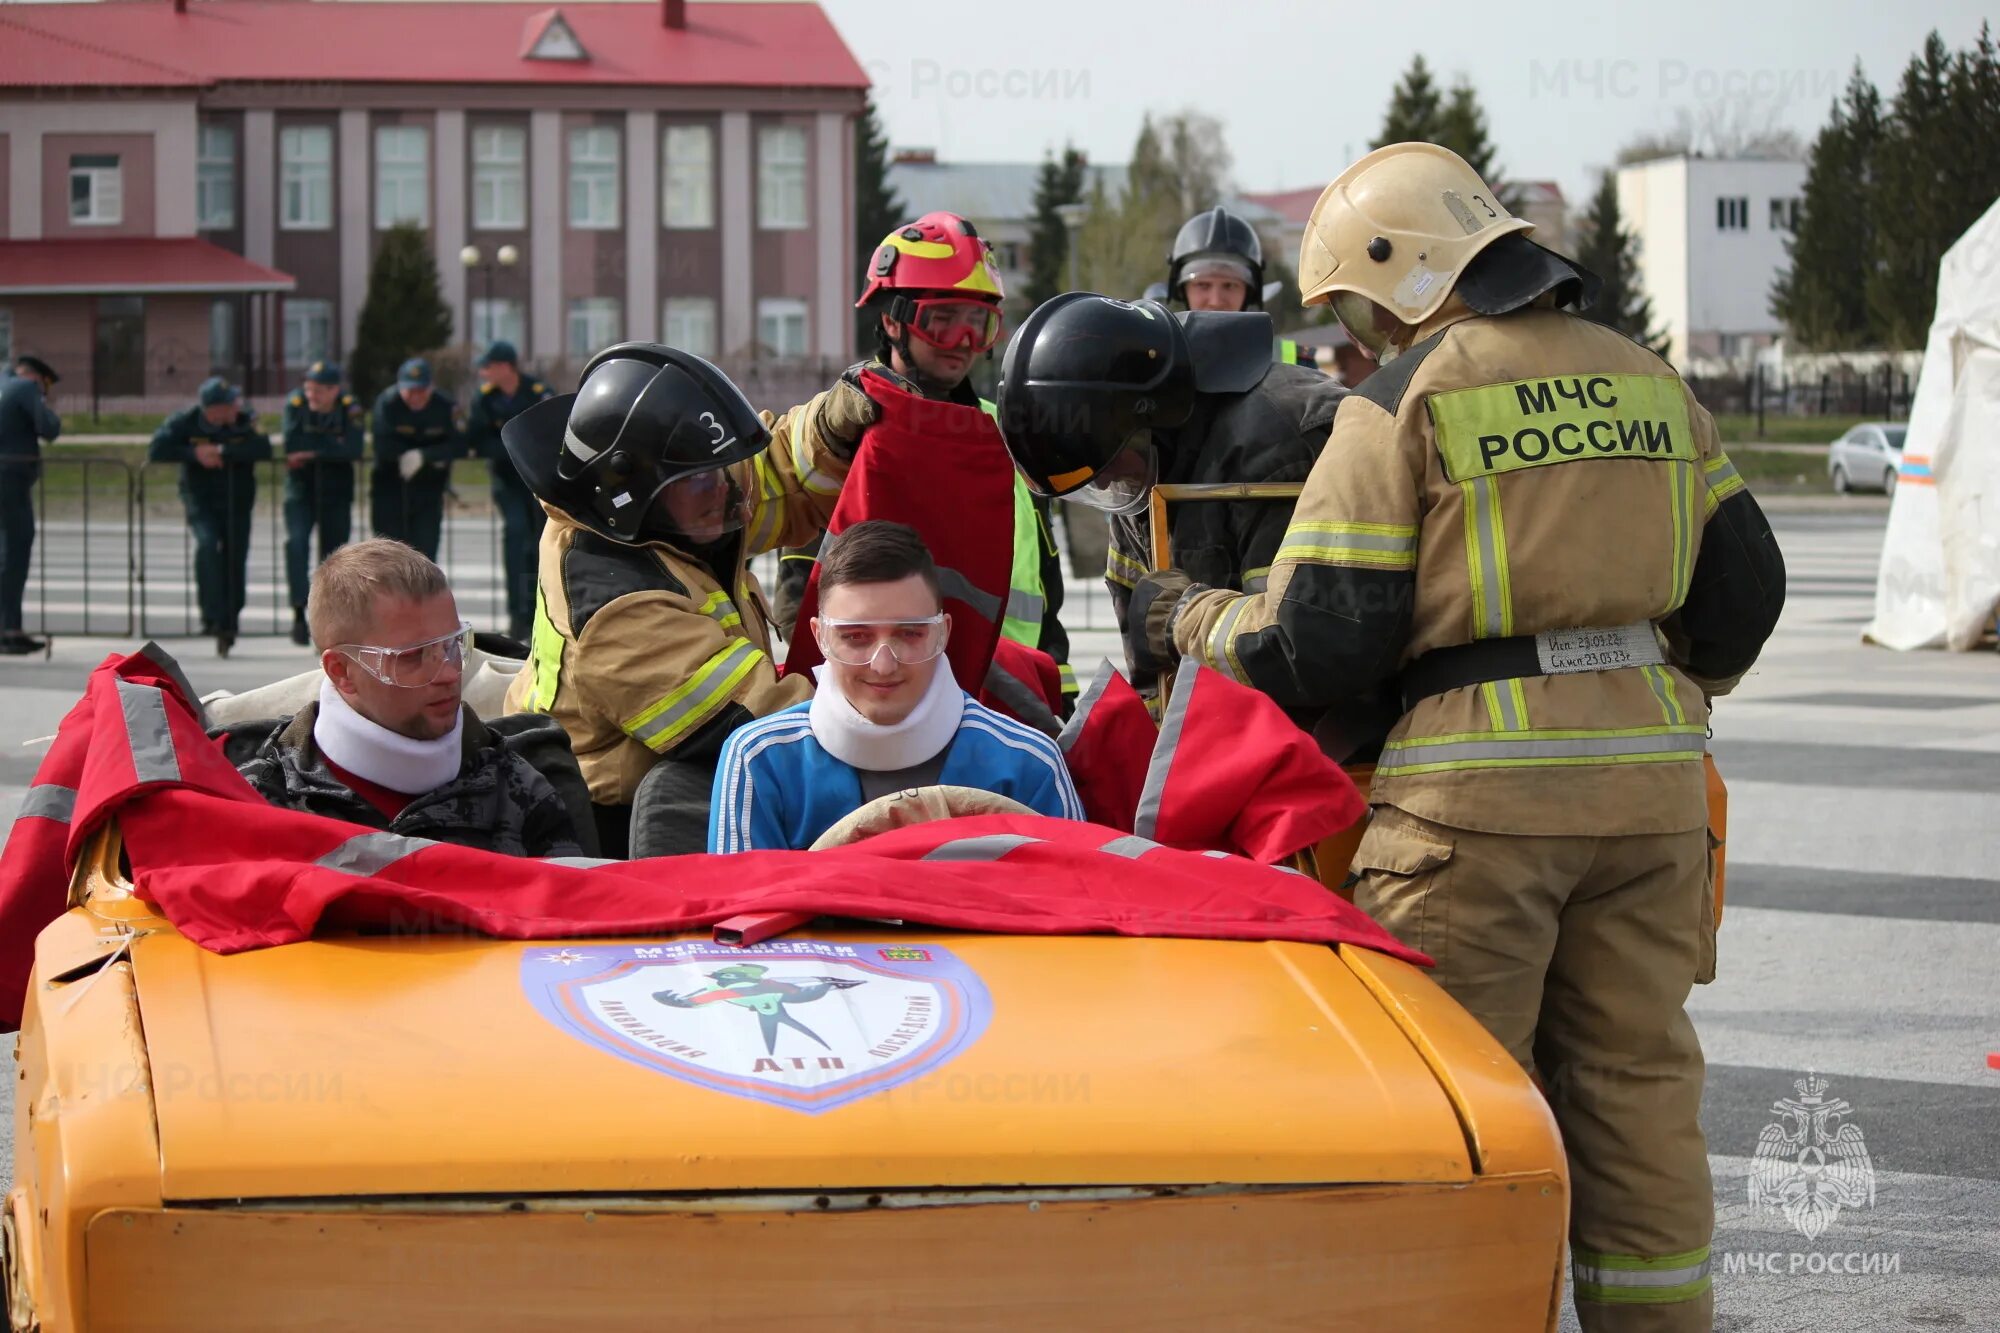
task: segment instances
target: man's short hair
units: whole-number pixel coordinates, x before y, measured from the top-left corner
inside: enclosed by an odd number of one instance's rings
[[[362,642],[375,613],[376,597],[385,595],[418,602],[451,591],[444,573],[434,562],[403,542],[379,537],[343,546],[328,556],[312,574],[307,609],[308,624],[316,647],[322,652],[339,644]]]
[[[909,525],[883,520],[869,520],[857,523],[826,540],[832,550],[824,550],[818,560],[820,597],[841,584],[885,583],[917,575],[942,600],[941,590],[934,560],[920,534]]]

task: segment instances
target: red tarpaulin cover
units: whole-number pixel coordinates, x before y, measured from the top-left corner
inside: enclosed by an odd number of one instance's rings
[[[414,839],[265,805],[207,737],[168,658],[152,648],[105,661],[62,726],[0,859],[0,1022],[17,1026],[36,933],[64,910],[71,870],[89,832],[116,815],[136,886],[188,939],[222,953],[300,941],[319,928],[467,928],[515,939],[682,931],[750,912],[801,911],[997,933],[1142,935],[1356,944],[1424,963],[1354,908],[1303,875],[1213,853],[1180,851],[1096,825],[1032,816],[989,816],[922,824],[843,848],[597,863],[532,861]]]

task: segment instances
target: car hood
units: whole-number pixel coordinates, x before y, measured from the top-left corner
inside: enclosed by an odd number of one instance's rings
[[[733,953],[701,939],[527,943],[458,938],[342,937],[228,956],[207,953],[166,928],[136,941],[132,957],[159,1132],[164,1198],[180,1200],[523,1194],[561,1195],[1210,1183],[1271,1184],[1466,1180],[1473,1174],[1466,1134],[1430,1065],[1340,950],[1307,944],[830,930]]]

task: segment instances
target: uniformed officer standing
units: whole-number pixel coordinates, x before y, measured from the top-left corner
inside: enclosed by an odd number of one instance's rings
[[[1260,237],[1247,219],[1219,205],[1188,218],[1177,234],[1170,251],[1167,283],[1152,290],[1162,300],[1180,301],[1188,310],[1228,312],[1262,310],[1266,301],[1279,293],[1279,282],[1265,283]],[[1292,339],[1272,337],[1272,359],[1317,369],[1313,355]]]
[[[410,358],[400,368],[396,385],[380,393],[373,407],[374,464],[371,476],[371,522],[374,535],[403,541],[435,562],[440,544],[444,502],[453,461],[464,456],[464,435],[453,397],[433,387],[431,366],[424,358]]]
[[[36,531],[33,494],[39,476],[41,443],[58,438],[61,422],[45,398],[59,377],[48,364],[35,356],[21,356],[14,363],[13,374],[0,384],[0,655],[21,655],[40,651],[47,645],[25,634],[23,602]]]
[[[291,633],[293,643],[308,647],[312,641],[305,617],[312,568],[311,537],[318,527],[320,561],[350,540],[355,466],[363,456],[364,430],[361,407],[350,394],[339,391],[342,378],[338,365],[321,361],[309,367],[302,388],[288,396],[283,413],[283,448],[288,470],[284,504],[287,581],[294,618]]]
[[[255,412],[241,405],[239,391],[220,377],[210,377],[199,386],[197,404],[168,417],[155,432],[149,446],[148,461],[180,463],[180,489],[194,541],[194,566],[203,634],[215,637],[219,654],[226,656],[238,634],[238,621],[247,596],[247,562],[256,490],[256,464],[274,456],[269,438],[255,427]]]
[[[522,375],[517,350],[510,341],[493,341],[476,363],[482,384],[469,409],[467,430],[468,450],[488,463],[494,502],[502,520],[502,559],[510,636],[524,643],[531,637],[539,559],[539,543],[547,514],[514,466],[501,442],[501,426],[526,409],[553,396],[545,383]]]
[[[1399,677],[1403,713],[1382,744],[1371,797],[1377,812],[1355,859],[1357,905],[1437,962],[1435,978],[1544,1082],[1570,1158],[1573,1293],[1584,1330],[1707,1331],[1713,1323],[1709,1249],[1715,1213],[1700,1113],[1703,1057],[1684,1004],[1692,985],[1713,977],[1714,941],[1703,762],[1710,703],[1754,663],[1782,608],[1785,571],[1767,522],[1720,446],[1713,421],[1663,359],[1612,330],[1559,308],[1588,298],[1596,279],[1537,245],[1465,161],[1441,147],[1406,142],[1364,156],[1325,190],[1308,224],[1299,267],[1302,299],[1325,304],[1385,364],[1341,404],[1262,596],[1199,588],[1174,571],[1140,579],[1128,624],[1140,653],[1238,661],[1252,682],[1286,703],[1326,703]]]

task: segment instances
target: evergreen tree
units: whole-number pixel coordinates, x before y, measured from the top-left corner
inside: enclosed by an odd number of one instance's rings
[[[1371,147],[1378,148],[1392,143],[1412,141],[1441,142],[1444,117],[1443,102],[1430,70],[1422,55],[1418,54],[1396,85],[1381,130]]]
[[[1773,285],[1771,309],[1797,344],[1814,351],[1854,350],[1871,344],[1865,276],[1876,259],[1871,209],[1865,205],[1872,193],[1871,173],[1882,130],[1880,98],[1857,62],[1846,89],[1811,148],[1800,216],[1786,247],[1791,264]]]
[[[1453,85],[1440,117],[1438,137],[1432,141],[1452,150],[1467,161],[1511,211],[1519,201],[1502,176],[1489,135],[1486,117],[1470,82],[1461,76]]]
[[[351,353],[349,380],[359,400],[366,403],[394,381],[399,367],[408,357],[434,352],[450,343],[454,320],[442,298],[439,276],[426,231],[415,223],[405,221],[384,232],[371,265],[366,298],[359,315],[356,344]]]
[[[860,249],[852,272],[857,284],[869,268],[875,249],[890,231],[908,219],[888,177],[890,162],[889,143],[871,94],[865,103],[863,114],[855,121],[855,242]],[[856,347],[864,354],[874,347],[879,312],[861,310],[856,312]]]
[[[1899,349],[1923,346],[1934,311],[1938,264],[1943,252],[1972,221],[1952,187],[1963,153],[1952,95],[1953,60],[1940,36],[1934,30],[1906,69],[1872,157],[1870,190],[1861,203],[1871,227],[1874,260],[1865,273],[1864,288],[1873,336],[1884,346]]]
[[[1650,300],[1644,292],[1638,267],[1636,236],[1623,226],[1614,172],[1604,171],[1588,212],[1579,225],[1578,261],[1602,280],[1603,285],[1595,301],[1581,315],[1615,329],[1638,342],[1664,354],[1668,338],[1656,325]]]
[[[1029,274],[1025,298],[1029,310],[1068,289],[1069,229],[1058,209],[1082,201],[1086,159],[1072,144],[1065,144],[1060,160],[1046,157],[1041,167],[1034,197],[1034,216],[1030,236]]]

